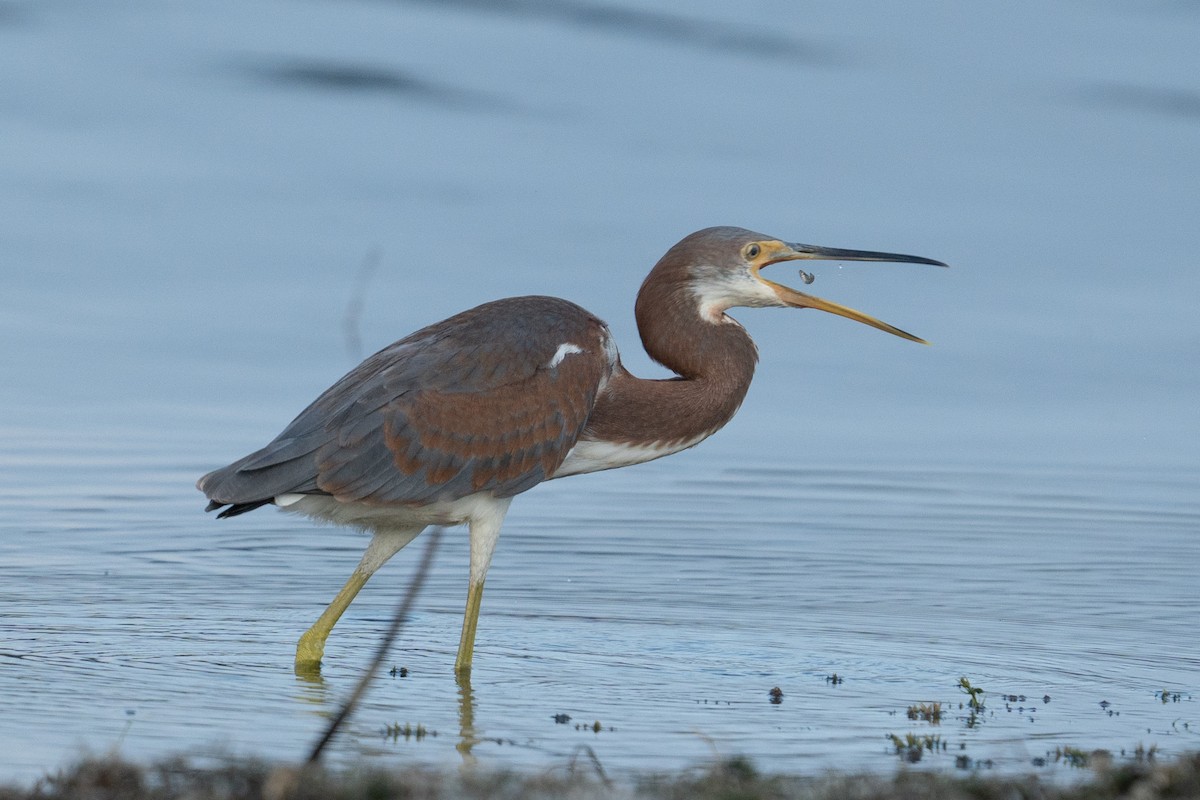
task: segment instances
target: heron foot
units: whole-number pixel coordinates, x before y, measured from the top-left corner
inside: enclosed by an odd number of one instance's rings
[[[317,631],[314,627],[303,634],[298,641],[295,658],[295,666],[297,671],[313,672],[318,671],[323,657],[325,643],[328,632]]]

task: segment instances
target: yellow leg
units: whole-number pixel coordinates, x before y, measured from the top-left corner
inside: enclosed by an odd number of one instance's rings
[[[455,664],[456,673],[469,673],[471,667],[475,637],[483,590],[483,580],[477,583],[472,582],[469,588],[459,648]]]
[[[356,568],[349,579],[328,607],[308,631],[303,634],[298,641],[295,659],[296,669],[312,670],[318,667],[322,658],[326,641],[335,624],[371,576]]]
[[[475,638],[485,579],[490,565],[504,516],[511,502],[511,498],[493,499],[484,507],[484,511],[472,517],[469,522],[470,532],[470,575],[467,601],[459,647],[455,663],[455,672],[460,675],[468,674],[471,668]]]
[[[421,532],[422,528],[377,531],[353,573],[328,607],[310,629],[303,634],[297,644],[295,667],[297,674],[318,672],[327,638],[336,623],[371,576],[392,556],[410,542]]]

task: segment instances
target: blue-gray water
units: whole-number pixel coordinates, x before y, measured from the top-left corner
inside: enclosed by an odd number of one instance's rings
[[[1054,747],[1196,749],[1200,652],[1194,642],[1200,545],[1200,268],[1200,10],[1188,3],[1008,4],[991,10],[954,4],[695,4],[314,2],[4,2],[0,7],[0,690],[0,777],[27,780],[87,749],[137,756],[219,749],[298,759],[357,675],[417,559],[407,551],[376,577],[332,635],[323,684],[302,683],[290,671],[294,642],[349,574],[365,540],[268,511],[218,523],[203,514],[194,478],[262,444],[361,354],[443,316],[497,296],[542,292],[575,299],[610,321],[632,370],[661,375],[638,348],[631,299],[647,269],[681,235],[711,224],[740,224],[794,241],[918,253],[954,267],[816,264],[812,292],[869,312],[933,341],[928,349],[817,312],[741,311],[763,354],[757,381],[735,422],[695,451],[642,467],[543,485],[514,503],[488,583],[469,704],[451,675],[466,577],[465,535],[452,536],[391,661],[410,675],[380,680],[335,752],[340,761],[457,764],[466,748],[483,764],[555,769],[586,744],[609,770],[688,766],[718,754],[748,753],[770,770],[893,769],[888,734],[939,733],[949,748],[922,763],[949,770],[959,753],[1017,772]],[[954,685],[962,675],[988,691],[988,714],[969,728]],[[948,712],[938,728],[905,719],[907,705],[941,700]],[[382,731],[392,722],[422,724],[437,737],[390,740]]]

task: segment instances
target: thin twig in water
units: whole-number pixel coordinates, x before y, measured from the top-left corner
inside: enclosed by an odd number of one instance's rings
[[[602,782],[607,788],[612,788],[613,784],[607,775],[595,751],[589,745],[579,745],[572,754],[568,767],[568,774],[574,776],[578,755],[582,752],[587,754],[595,771]]]
[[[347,303],[342,323],[347,352],[353,362],[363,358],[360,324],[369,284],[381,261],[380,249],[376,247],[370,250],[364,258],[357,274],[353,293]]]
[[[415,575],[394,614],[388,629],[381,641],[371,662],[359,680],[353,692],[329,724],[324,734],[314,747],[307,761],[310,765],[318,760],[324,748],[332,739],[345,720],[349,718],[386,657],[430,570],[436,550],[443,532],[442,528],[435,528],[428,536],[429,540]]]

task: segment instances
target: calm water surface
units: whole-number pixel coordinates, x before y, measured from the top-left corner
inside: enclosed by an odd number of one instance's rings
[[[753,4],[753,20],[728,4],[478,3],[211,2],[0,3],[0,406],[0,780],[29,780],[86,750],[145,757],[182,752],[300,757],[356,678],[417,560],[406,552],[375,577],[334,632],[319,683],[292,675],[294,644],[355,566],[365,538],[266,510],[219,523],[203,514],[195,478],[259,446],[367,351],[478,301],[528,292],[569,296],[610,321],[631,370],[661,375],[637,347],[632,296],[651,263],[681,235],[711,224],[738,224],[814,244],[919,253],[953,263],[953,270],[819,263],[811,292],[861,308],[935,342],[927,349],[824,315],[749,310],[737,315],[761,344],[761,369],[739,418],[701,448],[658,463],[541,486],[514,503],[488,582],[471,686],[457,685],[451,672],[466,586],[466,534],[454,531],[390,661],[408,676],[383,676],[335,748],[336,760],[561,769],[588,746],[610,772],[682,767],[743,752],[769,770],[896,769],[889,735],[938,734],[948,747],[921,764],[951,771],[958,754],[1005,771],[1069,772],[1032,763],[1058,747],[1196,749],[1200,654],[1194,638],[1200,556],[1200,331],[1193,309],[1200,292],[1200,94],[1200,13],[1186,3],[1010,4],[992,11],[953,4]],[[963,675],[987,691],[987,712],[972,721],[955,686]],[[940,726],[906,719],[910,703],[942,702]],[[396,722],[430,730],[421,740],[387,735]]]
[[[1015,771],[1060,745],[1134,749],[1140,742],[1174,752],[1195,746],[1194,577],[1200,507],[1189,495],[1197,474],[1076,469],[1000,470],[834,465],[810,468],[747,459],[721,464],[697,455],[624,473],[542,486],[514,507],[489,583],[469,699],[451,675],[465,584],[466,534],[447,539],[433,577],[390,662],[409,676],[383,676],[335,750],[343,762],[367,755],[387,763],[457,764],[464,756],[495,766],[561,767],[585,744],[612,770],[653,769],[748,751],[770,770],[891,769],[887,734],[938,733],[950,749],[925,761],[948,770],[959,753]],[[221,524],[199,517],[188,481],[196,472],[142,438],[127,435],[83,455],[73,443],[49,449],[40,435],[22,442],[3,472],[3,683],[9,707],[1,726],[8,775],[30,776],[84,748],[140,756],[183,751],[255,753],[294,759],[318,733],[326,716],[349,690],[417,560],[407,552],[376,577],[334,633],[321,682],[298,680],[290,670],[294,642],[352,569],[365,540],[351,532],[311,527],[274,512]],[[961,675],[990,692],[983,721],[969,727],[955,685]],[[941,701],[947,716],[938,727],[905,719],[908,704]],[[399,722],[437,732],[421,741],[389,738],[385,728]],[[1182,691],[1180,702],[1161,703],[1155,691]],[[785,691],[782,705],[767,700],[775,685]]]

